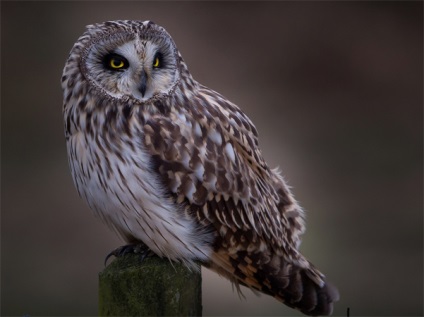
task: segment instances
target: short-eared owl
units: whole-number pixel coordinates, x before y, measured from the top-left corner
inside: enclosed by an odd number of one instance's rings
[[[73,46],[63,72],[62,85],[64,92],[64,123],[70,167],[77,190],[97,215],[113,228],[130,244],[142,243],[159,256],[190,265],[196,260],[234,282],[273,296],[287,305],[310,315],[332,314],[333,302],[338,299],[338,291],[325,281],[324,277],[298,250],[301,235],[304,231],[304,215],[278,170],[269,168],[262,156],[258,143],[258,134],[252,122],[238,107],[223,96],[194,80],[170,35],[161,27],[149,21],[112,21],[88,26],[86,31]]]

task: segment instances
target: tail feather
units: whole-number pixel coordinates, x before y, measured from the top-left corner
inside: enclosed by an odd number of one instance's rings
[[[266,294],[274,297],[288,306],[298,310],[307,315],[315,316],[324,315],[330,315],[333,310],[333,303],[339,299],[339,295],[337,289],[332,285],[324,280],[324,276],[311,264],[306,268],[294,265],[293,263],[288,263],[281,258],[279,261],[270,261],[275,263],[278,262],[279,268],[275,268],[275,265],[271,271],[268,265],[256,265],[248,261],[240,261],[240,257],[231,257],[226,253],[225,252],[214,253],[208,266],[213,270],[227,278],[234,283],[239,292],[239,285],[243,285]]]
[[[289,285],[285,288],[279,289],[278,291],[272,290],[269,293],[290,307],[300,310],[303,314],[315,316],[332,314],[333,308],[333,303],[339,299],[339,295],[337,289],[332,285],[324,280],[323,281],[323,286],[321,286],[312,279],[308,273],[308,269],[298,268],[291,272]]]

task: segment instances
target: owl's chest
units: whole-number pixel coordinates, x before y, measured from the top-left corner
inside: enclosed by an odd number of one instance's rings
[[[134,231],[143,231],[148,218],[146,210],[151,209],[153,205],[161,206],[157,198],[158,192],[157,183],[149,169],[149,157],[143,149],[130,146],[124,142],[119,146],[110,144],[111,140],[99,134],[86,134],[78,132],[69,138],[67,145],[70,167],[75,185],[81,197],[86,200],[93,211],[108,224],[112,224],[125,236],[134,236],[127,227],[121,225],[126,222],[133,228],[135,224],[142,228],[134,229]]]
[[[189,259],[193,258],[205,260],[210,252],[210,246],[198,246],[211,239],[210,233],[198,231],[193,220],[186,217],[178,205],[169,198],[155,173],[150,168],[150,157],[144,149],[129,146],[120,152],[110,151],[99,136],[92,138],[86,135],[77,133],[68,139],[68,152],[72,174],[78,191],[100,218],[113,227],[129,242],[136,240],[142,241],[156,254],[174,259]]]
[[[85,192],[94,198],[94,192],[97,190],[107,193],[116,193],[119,191],[123,191],[127,192],[136,188],[147,186],[150,182],[147,174],[149,174],[150,156],[139,146],[136,147],[127,141],[121,140],[117,138],[113,139],[97,134],[89,134],[81,132],[77,132],[68,139],[67,146],[70,166],[74,180],[80,193]]]
[[[97,134],[90,135],[81,132],[77,132],[69,138],[67,143],[69,160],[70,167],[75,184],[80,195],[85,198],[92,208],[103,213],[108,212],[109,209],[128,205],[143,205],[142,193],[155,191],[156,183],[152,174],[149,169],[150,163],[150,156],[141,148],[117,139],[111,140],[104,136]]]

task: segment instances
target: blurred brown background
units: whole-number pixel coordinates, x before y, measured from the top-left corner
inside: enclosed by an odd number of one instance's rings
[[[422,315],[423,281],[422,147],[423,89],[423,2],[95,2],[1,2],[1,78],[2,134],[1,276],[1,315],[97,315],[97,273],[102,270],[105,254],[123,243],[93,216],[74,188],[68,168],[62,120],[61,72],[69,51],[87,24],[116,19],[150,19],[165,27],[172,35],[195,78],[200,82],[220,92],[240,106],[251,118],[259,130],[262,150],[270,166],[280,166],[308,216],[308,227],[301,250],[340,288],[341,300],[336,306],[335,315],[345,315],[348,306],[352,315]],[[203,270],[204,315],[300,315],[267,296],[256,297],[248,290],[244,290],[247,300],[240,300],[228,282],[207,270]]]

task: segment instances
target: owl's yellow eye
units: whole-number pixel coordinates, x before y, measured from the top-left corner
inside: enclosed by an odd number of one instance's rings
[[[153,68],[154,66],[155,68],[160,66],[160,62],[159,57],[156,57],[153,64]]]
[[[163,68],[163,55],[159,52],[157,52],[154,57],[152,66],[154,67],[152,68]]]
[[[118,69],[122,68],[123,66],[124,68],[124,61],[119,59],[113,58],[110,60],[110,64],[111,68]]]
[[[129,67],[129,64],[126,58],[122,56],[117,54],[112,53],[107,55],[106,55],[104,59],[104,66],[111,70],[121,70],[125,69]]]

